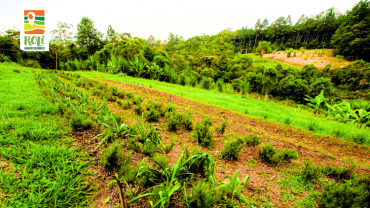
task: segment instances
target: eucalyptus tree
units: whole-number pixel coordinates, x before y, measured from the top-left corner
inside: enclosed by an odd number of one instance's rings
[[[87,17],[83,17],[80,22],[77,26],[77,33],[75,37],[77,38],[77,43],[80,47],[85,48],[86,48],[89,54],[94,54],[96,50],[100,50],[103,46],[102,40],[103,34],[97,30],[94,26],[94,22],[90,19]]]

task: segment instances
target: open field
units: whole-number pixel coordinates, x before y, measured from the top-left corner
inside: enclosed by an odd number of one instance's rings
[[[325,53],[319,56],[317,53],[315,55],[315,50],[311,50],[299,51],[295,56],[291,55],[291,57],[287,57],[287,55],[284,51],[280,51],[268,54],[266,54],[262,57],[269,59],[274,60],[292,65],[301,67],[305,65],[313,64],[316,68],[323,69],[327,64],[331,64],[333,68],[339,67],[343,67],[354,62],[350,61],[349,61],[335,57],[332,53],[332,49],[324,49]]]
[[[368,130],[362,129],[358,129],[355,124],[347,123],[343,123],[318,116],[314,116],[312,111],[302,109],[299,107],[295,108],[272,102],[264,102],[260,99],[256,99],[257,96],[252,96],[255,98],[248,98],[239,94],[233,93],[234,94],[221,93],[215,90],[206,90],[198,88],[167,83],[153,80],[143,79],[125,76],[125,77],[97,72],[84,72],[82,73],[76,72],[82,75],[93,77],[98,77],[112,80],[121,81],[125,83],[140,85],[151,88],[199,101],[208,104],[235,111],[240,113],[244,113],[255,118],[263,118],[267,120],[299,128],[308,131],[314,132],[321,135],[339,137],[344,140],[352,141],[353,137],[360,134],[368,134]],[[365,145],[369,145],[368,141],[366,141]],[[271,65],[276,63],[271,62]]]

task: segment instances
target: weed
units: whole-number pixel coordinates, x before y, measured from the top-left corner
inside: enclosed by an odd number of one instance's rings
[[[135,139],[129,139],[127,142],[127,146],[132,150],[136,152],[139,150],[140,150],[140,143]]]
[[[164,112],[176,112],[177,111],[176,106],[172,104],[169,104],[165,107]]]
[[[336,127],[334,127],[333,130],[333,135],[338,138],[340,138],[344,136],[345,134],[345,130],[338,126]]]
[[[308,121],[307,123],[307,127],[309,131],[315,131],[319,130],[319,126],[316,122],[311,120],[312,121]]]
[[[256,167],[256,160],[250,159],[249,158],[246,162],[246,165],[252,168]]]
[[[181,114],[176,111],[173,111],[166,114],[166,125],[168,130],[171,131],[176,131],[178,127],[180,127],[182,123],[183,117]]]
[[[170,144],[164,145],[162,146],[165,154],[168,154],[170,151],[171,153],[171,151],[175,145],[176,144],[171,142]]]
[[[138,105],[140,105],[143,101],[144,99],[142,97],[138,96],[136,97],[132,97],[131,99],[133,104]]]
[[[286,116],[284,119],[284,123],[288,125],[292,123],[293,122],[293,118],[290,116]]]
[[[352,136],[352,141],[353,141],[358,144],[365,144],[365,141],[366,143],[368,139],[367,132],[360,132]]]
[[[181,123],[183,123],[181,124],[185,126],[183,127],[187,130],[192,130],[193,128],[193,123],[192,116],[189,112],[185,112],[182,117]]]
[[[156,111],[152,109],[149,109],[151,110],[145,113],[144,114],[145,119],[149,122],[158,122],[159,118],[160,118],[160,114]]]
[[[128,99],[133,99],[134,98],[134,94],[131,92],[127,92],[126,95]]]

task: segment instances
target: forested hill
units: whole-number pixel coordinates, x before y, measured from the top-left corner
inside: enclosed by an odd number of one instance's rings
[[[263,41],[268,41],[274,44],[276,50],[284,50],[288,48],[298,48],[302,47],[315,49],[318,48],[334,48],[334,55],[342,55],[351,60],[363,59],[370,62],[370,3],[367,1],[361,1],[345,14],[340,14],[336,9],[331,8],[319,14],[309,17],[302,15],[297,22],[293,25],[290,15],[286,17],[280,17],[275,21],[270,23],[267,19],[257,21],[254,28],[242,28],[236,32],[234,36],[235,46],[239,49],[247,49],[251,51],[258,46],[258,42]]]

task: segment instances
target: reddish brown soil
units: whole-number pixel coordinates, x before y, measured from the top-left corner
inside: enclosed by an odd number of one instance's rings
[[[350,160],[367,167],[369,166],[369,148],[334,138],[321,136],[295,128],[260,119],[251,118],[244,114],[213,106],[167,93],[135,85],[103,79],[98,79],[112,86],[116,86],[120,89],[132,92],[137,96],[161,102],[165,106],[171,103],[175,104],[180,112],[190,112],[193,117],[194,124],[207,116],[214,121],[212,128],[215,141],[211,149],[201,147],[202,151],[210,153],[216,162],[215,178],[219,181],[239,170],[239,178],[241,179],[248,175],[250,179],[244,191],[245,197],[257,197],[256,201],[265,202],[270,202],[279,207],[291,207],[292,201],[283,199],[279,185],[276,181],[282,179],[281,172],[290,169],[300,167],[305,159],[313,160],[315,164],[348,166],[343,159]],[[261,137],[263,143],[271,143],[278,148],[294,148],[300,154],[300,158],[291,164],[281,164],[277,167],[270,167],[258,160],[257,154],[259,147],[245,146],[239,156],[239,160],[231,162],[221,158],[220,153],[226,140],[249,134],[255,134]],[[119,204],[119,197],[116,185],[107,186],[108,181],[113,180],[113,173],[108,172],[102,168],[99,160],[100,150],[91,152],[98,144],[98,139],[88,143],[94,136],[94,129],[80,133],[73,134],[77,141],[76,146],[82,146],[92,159],[90,170],[97,173],[91,176],[93,183],[100,185],[96,193],[93,197],[93,206],[108,207]],[[182,151],[182,146],[196,147],[196,141],[191,135],[191,131],[180,129],[176,132],[172,133],[166,130],[165,119],[161,118],[159,122],[151,124],[160,130],[165,145],[171,141],[176,144],[171,152],[167,154],[171,166],[175,163]],[[108,106],[112,112],[124,115],[124,124],[136,123],[139,117],[131,109],[125,110],[115,102],[108,102]],[[220,125],[224,119],[228,121],[225,136],[214,130],[214,127]],[[133,157],[133,164],[141,161],[145,156],[137,152]],[[131,206],[145,207],[145,200],[139,200]],[[247,160],[252,160],[256,162],[256,166],[252,168],[246,164]],[[368,174],[369,170],[363,167],[359,167],[358,174],[364,173]],[[108,196],[111,200],[106,204],[102,203]],[[176,207],[182,207],[175,199]],[[125,201],[129,200],[125,196]]]

